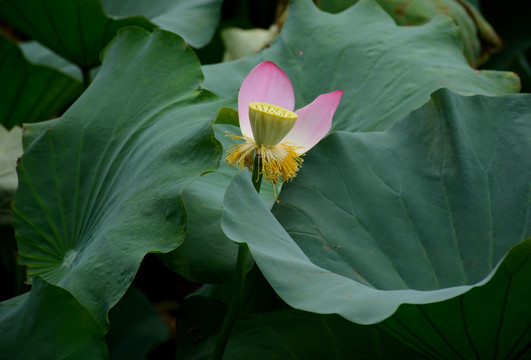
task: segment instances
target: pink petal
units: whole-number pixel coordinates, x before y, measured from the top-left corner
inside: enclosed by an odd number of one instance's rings
[[[337,90],[333,92],[320,95],[309,105],[296,111],[298,118],[294,126],[281,142],[289,142],[302,148],[297,151],[301,154],[305,153],[318,143],[330,130],[333,116],[338,106],[340,99],[343,94],[343,90]]]
[[[295,102],[293,90],[291,83],[288,77],[280,68],[270,61],[265,61],[256,66],[248,75],[244,80],[239,91],[238,102],[239,121],[242,134],[252,138],[252,132],[249,119],[249,111],[248,104],[251,102],[262,102],[282,107],[293,112]]]

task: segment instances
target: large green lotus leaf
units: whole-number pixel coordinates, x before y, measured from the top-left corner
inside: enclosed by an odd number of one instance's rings
[[[213,35],[219,20],[222,0],[138,0],[131,0],[127,1],[117,0],[102,0],[103,5],[105,12],[111,16],[121,18],[136,15],[141,15],[146,17],[154,24],[163,29],[173,32],[182,36],[188,44],[196,48],[204,46],[209,42]]]
[[[432,359],[473,358],[519,359],[528,356],[531,333],[528,325],[531,321],[531,313],[528,304],[531,299],[531,288],[527,285],[531,271],[531,238],[511,250],[492,279],[488,277],[476,287],[470,288],[466,287],[456,288],[452,298],[452,292],[439,292],[440,297],[418,294],[417,300],[428,303],[421,305],[401,305],[397,312],[378,326],[424,357]],[[342,315],[352,311],[348,306],[357,307],[358,303],[351,304],[353,296],[369,297],[366,301],[379,305],[380,298],[351,287],[340,289],[345,291],[339,300],[349,304],[342,304],[332,299],[342,285],[322,268],[302,263],[311,261],[294,248],[288,251],[285,244],[270,250],[265,257],[265,263],[272,262],[271,267],[280,266],[279,273],[273,276],[279,277],[290,274],[288,281],[279,286],[292,291],[303,291],[305,296],[318,297],[317,301],[298,297],[297,307],[308,309],[318,313],[339,310]],[[384,346],[386,358],[395,359],[399,355],[407,354],[407,358],[414,358],[409,352],[396,348],[399,353],[393,355],[393,351]],[[407,302],[413,298],[407,294],[388,291],[388,296],[397,296]],[[271,261],[271,254],[277,250],[276,257],[283,257],[280,262]],[[203,354],[213,344],[206,344],[201,350]],[[252,193],[252,185],[242,192]],[[310,288],[312,283],[323,292]],[[315,308],[313,302],[320,302],[320,307]],[[257,256],[259,266],[264,259]],[[244,343],[251,343],[251,339],[246,338]],[[258,250],[262,255],[268,251]],[[447,299],[450,294],[449,300],[438,302],[442,299]],[[277,242],[286,240],[275,238]]]
[[[387,131],[368,133],[339,132],[329,136],[308,153],[299,175],[285,186],[273,211],[276,220],[253,192],[253,187],[245,172],[234,178],[225,195],[222,228],[229,238],[238,242],[247,242],[256,262],[277,293],[289,304],[300,309],[322,313],[338,313],[350,320],[361,323],[375,323],[390,317],[401,304],[424,304],[450,299],[488,282],[496,272],[496,267],[511,248],[531,235],[530,220],[531,149],[529,117],[531,110],[530,94],[499,97],[463,97],[446,90],[438,90],[429,102]],[[511,303],[511,309],[521,307],[530,301],[526,294],[513,289],[522,296]],[[496,288],[501,293],[511,286],[510,282]],[[473,313],[477,307],[472,302],[464,309]],[[503,311],[494,301],[491,311]],[[502,266],[509,266],[510,260],[506,259]],[[525,270],[520,276],[531,276]]]
[[[13,220],[11,209],[11,202],[15,194],[17,187],[16,162],[18,157],[22,155],[22,129],[18,127],[13,128],[11,131],[7,131],[4,127],[0,125],[0,226],[8,225],[12,224]]]
[[[18,46],[0,35],[0,77],[2,81],[0,88],[0,123],[9,129],[22,124],[46,120],[61,110],[77,97],[83,91],[81,82],[53,68],[36,64],[27,60]]]
[[[469,67],[462,52],[459,30],[449,17],[437,17],[426,25],[411,27],[399,27],[375,2],[363,0],[340,14],[331,14],[320,11],[310,0],[296,0],[291,3],[290,14],[280,34],[269,48],[254,56],[228,63],[204,66],[205,87],[222,96],[232,96],[236,94],[244,78],[255,65],[264,60],[272,60],[285,71],[293,83],[297,108],[307,105],[320,94],[340,89],[345,91],[332,125],[333,130],[365,131],[386,129],[429,100],[429,94],[440,88],[448,88],[464,95],[478,94],[499,95],[519,91],[518,77],[512,73],[491,71],[477,71]]]
[[[200,65],[193,52],[180,37],[164,31],[149,32],[136,28],[128,28],[121,32],[105,52],[104,63],[94,82],[61,118],[30,131],[31,143],[26,142],[26,149],[18,166],[19,186],[13,207],[21,263],[28,265],[28,276],[38,275],[70,291],[105,326],[107,312],[121,297],[131,282],[146,252],[167,252],[180,246],[185,228],[185,215],[180,195],[183,188],[201,174],[218,166],[221,149],[213,134],[212,123],[221,104],[211,93],[198,90],[202,80]],[[37,135],[37,129],[47,129]]]
[[[131,25],[138,26],[151,30],[156,27],[179,33],[190,44],[197,47],[205,45],[210,39],[218,22],[220,5],[220,0],[203,0],[199,1],[177,0],[159,0],[155,2],[146,0],[127,1],[103,0],[0,0],[0,18],[84,69],[89,69],[99,64],[99,53],[116,34],[119,29]]]
[[[0,303],[0,346],[2,359],[104,359],[108,357],[104,334],[103,330],[91,315],[70,293],[59,287],[50,284],[36,277],[30,292],[9,300]]]

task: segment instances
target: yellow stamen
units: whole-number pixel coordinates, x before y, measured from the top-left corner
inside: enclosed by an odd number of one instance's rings
[[[258,102],[251,102],[249,105],[249,118],[254,139],[257,145],[271,146],[276,145],[286,136],[293,127],[297,119],[297,114],[281,107],[270,104]]]
[[[266,180],[271,182],[274,186],[281,179],[283,182],[288,181],[295,177],[300,166],[303,160],[296,151],[297,147],[286,143],[282,143],[275,146],[267,146],[261,145],[256,151],[257,155],[261,157],[261,172]]]
[[[303,160],[297,151],[300,147],[287,143],[283,143],[271,146],[259,145],[251,138],[228,133],[226,134],[234,139],[244,139],[245,142],[237,144],[231,145],[227,152],[225,160],[232,166],[236,165],[241,169],[245,166],[252,171],[255,155],[261,158],[261,167],[259,170],[265,179],[274,185],[281,181],[288,181],[295,177],[300,166]]]
[[[240,170],[244,167],[249,168],[252,172],[252,168],[254,163],[254,153],[257,146],[253,139],[245,136],[240,136],[227,132],[226,136],[235,139],[244,139],[246,142],[231,145],[227,151],[225,160],[232,166],[236,165]]]

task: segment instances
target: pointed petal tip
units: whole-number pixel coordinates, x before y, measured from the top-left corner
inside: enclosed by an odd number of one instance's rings
[[[257,66],[264,65],[272,65],[276,66],[277,65],[273,62],[269,60],[265,60],[267,61],[264,61],[257,65]]]
[[[277,65],[273,62],[268,60],[260,63],[254,67],[251,71],[248,76],[249,76],[255,72],[264,72],[271,75],[272,76],[277,76],[284,77],[289,79],[285,72]]]
[[[319,102],[321,106],[327,106],[332,113],[332,115],[334,114],[338,106],[342,96],[344,93],[344,91],[340,89],[332,92],[322,94],[317,97],[314,101],[315,102]]]
[[[337,96],[338,100],[341,98],[344,93],[344,91],[340,89],[336,90],[332,92],[323,94],[321,95],[332,95]]]
[[[327,134],[331,127],[332,123],[332,119],[336,111],[344,91],[342,90],[337,90],[332,92],[319,95],[312,103],[296,111],[299,118],[290,132],[282,141],[290,142],[300,146],[301,153],[305,153],[319,142]]]
[[[264,61],[258,64],[256,67],[263,66],[273,66],[277,68],[283,72],[273,61],[267,60],[265,61]]]

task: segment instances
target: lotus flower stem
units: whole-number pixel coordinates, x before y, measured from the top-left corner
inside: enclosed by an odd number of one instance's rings
[[[260,169],[262,165],[261,157],[257,155],[255,157],[253,168],[252,177],[252,181],[255,188],[258,193],[260,192],[260,189],[263,175]]]
[[[227,312],[225,316],[221,331],[217,339],[215,348],[212,355],[212,360],[220,360],[222,359],[235,318],[241,303],[244,288],[249,250],[247,244],[243,243],[239,244],[237,262],[234,280],[234,285],[230,302]]]

